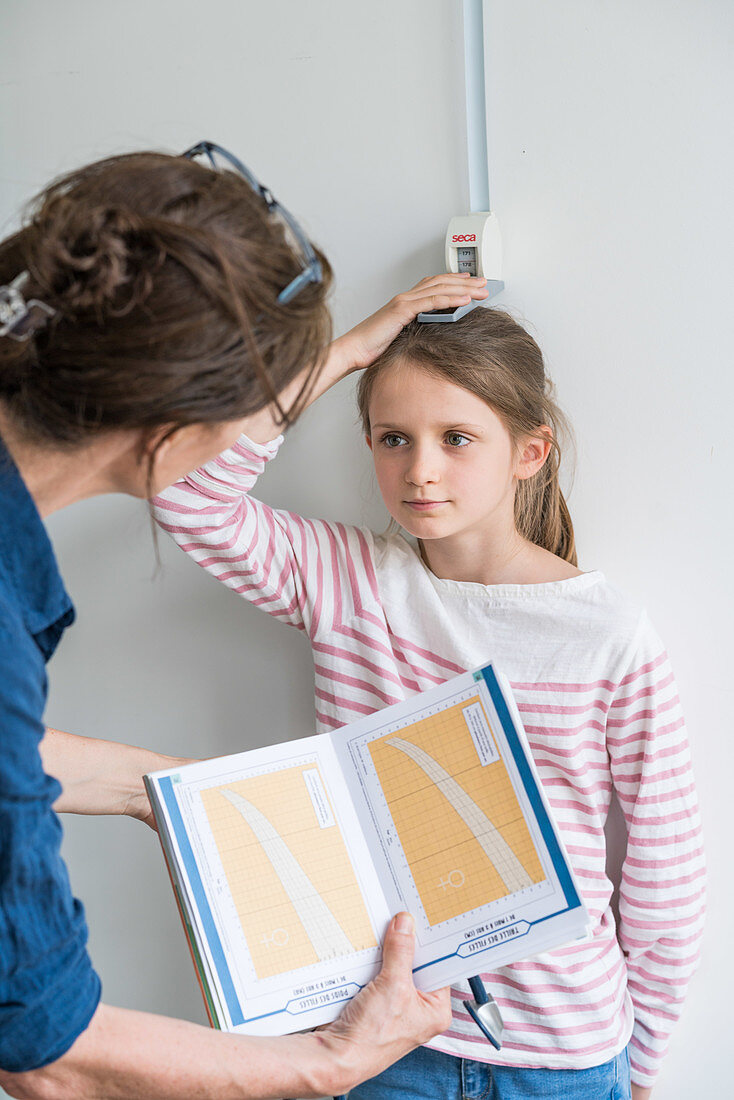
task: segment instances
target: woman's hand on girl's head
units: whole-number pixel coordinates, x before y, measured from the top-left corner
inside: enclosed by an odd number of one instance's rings
[[[341,376],[369,366],[385,349],[404,327],[416,318],[419,313],[440,309],[447,309],[466,304],[473,299],[482,300],[487,299],[486,278],[451,273],[425,277],[409,291],[397,295],[384,306],[337,340],[331,345],[341,361]]]
[[[473,299],[482,300],[487,299],[486,279],[456,274],[446,274],[426,277],[410,290],[397,295],[384,306],[331,344],[326,362],[310,388],[308,398],[301,407],[302,411],[348,374],[367,367],[382,353],[403,328],[421,312],[456,307],[467,303]],[[250,418],[245,430],[249,438],[256,442],[266,442],[274,438],[283,428],[272,409],[271,405]],[[291,391],[295,399],[303,383],[303,377],[298,377],[280,396],[281,403],[288,407]]]

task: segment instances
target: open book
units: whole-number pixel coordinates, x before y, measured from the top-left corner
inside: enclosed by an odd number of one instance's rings
[[[379,970],[381,937],[392,915],[405,908],[415,916],[417,945],[413,974],[418,987],[428,991],[584,936],[588,919],[538,778],[510,689],[491,663],[333,732],[150,774],[146,785],[212,1024],[225,1030],[262,1035],[283,1034],[333,1020],[344,1005]]]

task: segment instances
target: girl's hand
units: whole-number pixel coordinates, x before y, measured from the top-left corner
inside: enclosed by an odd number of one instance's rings
[[[633,1083],[631,1086],[631,1094],[632,1100],[650,1100],[653,1088],[640,1086]]]
[[[342,377],[354,371],[368,367],[387,347],[400,331],[420,313],[438,309],[447,309],[466,304],[473,299],[482,300],[487,299],[486,279],[462,274],[443,274],[424,278],[410,290],[397,295],[383,307],[334,342],[332,349],[338,353]]]

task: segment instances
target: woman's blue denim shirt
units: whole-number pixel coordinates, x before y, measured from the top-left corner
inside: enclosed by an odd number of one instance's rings
[[[53,653],[65,628],[73,622],[74,610],[59,573],[49,538],[33,501],[7,451],[0,440],[0,1068],[14,1073],[36,1068],[58,1059],[88,1025],[100,998],[100,983],[86,951],[87,931],[82,905],[72,895],[65,866],[60,855],[62,826],[51,806],[62,790],[58,782],[44,773],[39,750],[47,691],[46,663]]]

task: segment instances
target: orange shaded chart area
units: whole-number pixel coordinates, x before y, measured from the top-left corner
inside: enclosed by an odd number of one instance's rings
[[[201,791],[201,797],[258,979],[260,979],[375,946],[377,942],[342,835],[315,763],[271,772]]]
[[[491,726],[478,695],[369,743],[369,748],[392,818],[430,925],[435,925],[545,879],[542,865],[502,759],[496,753],[494,762],[483,764],[470,733],[466,711],[480,706],[488,737],[492,737]]]

